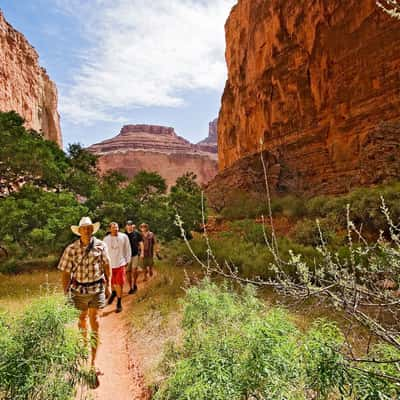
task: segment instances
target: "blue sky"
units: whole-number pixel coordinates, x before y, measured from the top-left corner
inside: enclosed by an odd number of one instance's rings
[[[78,142],[87,145],[115,136],[124,123],[143,123],[173,126],[179,134],[194,142],[199,141],[207,135],[208,123],[218,115],[221,97],[226,78],[224,24],[236,0],[0,0],[0,6],[9,22],[26,36],[29,41],[39,52],[41,65],[45,67],[57,85],[59,92],[59,109],[61,116],[64,144]]]

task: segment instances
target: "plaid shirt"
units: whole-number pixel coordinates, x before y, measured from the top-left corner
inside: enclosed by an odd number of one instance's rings
[[[84,294],[94,294],[99,292],[102,290],[103,282],[96,282],[104,277],[104,264],[109,264],[109,257],[105,243],[94,237],[91,239],[94,243],[88,252],[89,246],[84,246],[79,239],[66,248],[60,260],[57,268],[60,270],[71,274],[72,283],[70,288],[74,291]],[[93,285],[80,285],[80,283],[88,284],[93,282]]]

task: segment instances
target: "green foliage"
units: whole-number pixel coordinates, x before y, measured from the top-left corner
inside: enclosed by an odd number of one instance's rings
[[[134,178],[132,182],[137,191],[136,194],[140,202],[146,201],[151,199],[155,195],[162,195],[166,193],[167,187],[165,180],[159,174],[154,172],[140,171]]]
[[[340,352],[344,344],[344,337],[335,324],[322,320],[316,321],[308,332],[302,333],[295,326],[287,312],[279,309],[268,309],[255,296],[254,290],[250,287],[244,288],[240,294],[225,286],[219,287],[206,280],[197,287],[190,288],[183,303],[184,311],[182,326],[184,333],[182,342],[168,347],[162,367],[167,377],[155,395],[155,400],[185,400],[194,399],[239,400],[252,398],[286,400],[305,400],[310,398],[327,399],[384,399],[398,398],[399,392],[395,385],[370,374],[361,374],[350,365]],[[370,372],[383,374],[395,366],[369,364]],[[378,346],[375,351],[388,351],[387,347]],[[386,353],[387,357],[397,357]]]
[[[253,237],[249,237],[234,231],[221,233],[218,237],[214,237],[210,238],[210,246],[217,262],[222,266],[227,262],[238,271],[241,276],[253,279],[257,277],[265,279],[273,278],[275,276],[274,257],[268,249],[262,237],[261,226],[255,229],[255,233]],[[290,260],[290,250],[303,255],[303,259],[311,263],[321,258],[320,254],[315,248],[295,243],[285,237],[278,240],[280,255],[283,260]],[[190,241],[190,245],[197,256],[205,263],[208,257],[207,244],[202,238],[195,238]],[[192,259],[192,256],[185,244],[180,242],[175,242],[169,245],[173,254],[177,259],[183,257],[186,259]],[[293,275],[295,269],[290,263],[283,269],[287,274]]]
[[[86,207],[78,203],[72,194],[66,192],[58,193],[50,192],[31,186],[24,186],[21,191],[0,201],[0,219],[2,223],[0,226],[0,236],[4,244],[9,248],[16,245],[31,255],[40,255],[59,251],[73,236],[68,226],[77,223],[82,215],[85,215],[88,211]]]
[[[297,343],[297,330],[288,320],[284,312],[277,310],[266,315],[262,303],[257,300],[250,287],[241,295],[234,294],[225,288],[219,289],[214,285],[207,283],[200,288],[191,288],[184,303],[185,308],[182,324],[185,332],[183,344],[175,358],[176,362],[169,362],[170,376],[154,399],[213,399],[217,400],[251,398],[251,396],[266,396],[266,398],[283,399],[299,391],[302,386],[301,370],[297,368],[300,352]]]
[[[69,165],[66,176],[66,187],[72,191],[86,197],[90,197],[95,190],[98,182],[97,171],[97,159],[99,158],[83,148],[79,143],[68,145],[67,155],[69,163]]]
[[[307,386],[312,388],[324,398],[325,398],[337,388],[343,391],[350,377],[345,366],[344,358],[340,352],[344,342],[344,337],[338,328],[334,323],[321,320],[317,320],[307,334],[304,343],[304,348],[303,359],[305,364],[307,380]]]
[[[4,113],[0,112],[0,175],[5,184],[9,185],[13,185],[21,179],[39,185],[53,187],[57,186],[65,182],[65,172],[68,166],[68,162],[66,157],[62,150],[53,142],[43,139],[40,134],[33,131],[27,131],[23,125],[24,121],[17,113],[13,112]]]
[[[196,180],[197,178],[195,174],[191,173],[187,173],[178,178],[175,185],[171,188],[171,192],[169,197],[170,201],[170,204],[175,211],[183,220],[183,227],[187,232],[199,230],[202,222],[202,200],[201,189]],[[206,209],[206,205],[204,203],[204,209]]]
[[[267,205],[266,200],[264,195],[260,194],[249,193],[244,191],[239,190],[235,190],[228,194],[224,194],[224,199],[225,205],[221,211],[221,215],[225,218],[229,220],[252,218],[260,217],[262,215],[267,213]]]
[[[308,246],[319,246],[321,243],[321,232],[324,240],[331,245],[338,247],[343,244],[344,238],[339,237],[337,233],[341,227],[337,220],[337,218],[333,216],[328,216],[330,217],[323,218],[317,221],[316,220],[306,219],[299,220],[296,224],[293,232],[291,236],[296,243]],[[318,228],[318,222],[320,227],[320,232]]]
[[[63,299],[50,297],[41,299],[32,304],[21,316],[13,319],[4,315],[0,315],[0,400],[31,400],[35,399],[48,400],[69,400],[74,398],[75,387],[84,377],[81,367],[87,356],[80,333],[68,325],[76,318],[76,311],[62,303]]]
[[[245,219],[243,220],[235,221],[230,224],[230,227],[233,232],[238,235],[241,239],[254,244],[265,244],[265,238],[263,229],[262,224],[258,223],[253,220],[249,219]],[[271,237],[271,230],[268,226],[264,226],[265,233],[267,237]]]

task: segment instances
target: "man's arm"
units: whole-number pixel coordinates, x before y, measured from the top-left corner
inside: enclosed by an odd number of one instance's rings
[[[140,257],[143,258],[144,258],[144,243],[142,239],[139,243],[140,249]]]
[[[132,256],[132,250],[128,236],[125,233],[125,257],[128,265],[131,260]]]
[[[68,247],[64,250],[63,254],[60,259],[59,263],[57,267],[62,273],[62,287],[65,294],[67,293],[71,279],[72,262],[72,258],[70,254],[70,248]]]
[[[112,271],[106,243],[105,246],[103,250],[102,264],[106,282],[105,289],[105,297],[109,297],[111,293],[111,283]]]
[[[62,285],[64,293],[64,294],[68,294],[67,293],[71,279],[71,274],[68,272],[62,271]]]

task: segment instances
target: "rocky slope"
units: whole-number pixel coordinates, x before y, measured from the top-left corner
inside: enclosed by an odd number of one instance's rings
[[[0,9],[0,111],[16,111],[26,120],[26,127],[43,133],[44,137],[57,143],[61,146],[62,142],[60,123],[57,107],[58,98],[56,86],[50,79],[45,70],[39,66],[39,55],[22,34],[15,30],[5,19]]]
[[[253,158],[259,160],[260,142],[272,161],[274,174],[279,170],[279,176],[272,189],[310,195],[325,193],[335,194],[345,192],[355,186],[372,184],[400,177],[400,21],[390,18],[376,7],[375,0],[303,0],[240,0],[233,9],[226,25],[228,78],[223,97],[218,126],[220,174],[209,190],[216,192],[221,185],[236,184],[238,171]],[[257,173],[253,180],[263,180],[262,173]]]
[[[142,170],[157,172],[166,179],[168,186],[173,185],[178,177],[187,172],[193,172],[197,175],[199,184],[207,183],[217,174],[217,154],[202,150],[199,146],[192,144],[176,134],[173,128],[153,125],[126,125],[121,129],[120,134],[113,138],[91,146],[87,149],[99,156],[99,168],[102,174],[113,169],[131,178]]]

